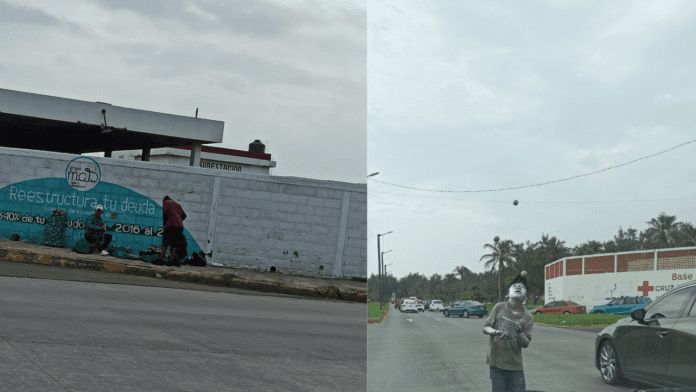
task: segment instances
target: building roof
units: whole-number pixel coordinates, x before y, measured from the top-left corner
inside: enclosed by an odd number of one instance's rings
[[[269,154],[251,151],[237,150],[211,146],[201,146],[201,152],[207,153],[211,153],[224,155],[258,159],[271,161],[271,154]],[[186,150],[191,150],[191,144],[186,146],[174,146],[174,148]]]
[[[100,102],[89,102],[4,89],[0,89],[0,146],[78,154],[92,152],[126,150],[190,145],[194,142],[207,143],[222,143],[224,122],[127,108]]]

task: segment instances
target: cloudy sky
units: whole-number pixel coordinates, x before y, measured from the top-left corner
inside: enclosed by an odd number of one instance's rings
[[[696,5],[688,1],[587,1],[583,2],[539,1],[534,2],[386,1],[369,2],[367,8],[368,92],[368,173],[380,172],[368,181],[369,205],[368,274],[377,273],[377,234],[393,231],[381,242],[388,271],[399,277],[415,272],[427,275],[451,273],[459,264],[482,273],[483,244],[492,243],[495,236],[519,242],[540,240],[543,232],[557,237],[571,247],[590,240],[611,241],[620,227],[645,230],[647,221],[664,211],[682,221],[695,223],[696,142],[622,167],[567,181],[509,191],[466,193],[417,191],[378,182],[431,190],[472,191],[532,185],[589,173],[639,159],[696,139],[696,45]]]
[[[136,1],[132,0],[0,0],[0,88],[15,90],[94,102],[99,101],[125,107],[190,116],[199,108],[199,117],[225,122],[224,141],[216,146],[244,150],[257,138],[265,143],[277,165],[272,174],[365,183],[366,170],[366,0],[203,0],[199,1],[177,0]]]

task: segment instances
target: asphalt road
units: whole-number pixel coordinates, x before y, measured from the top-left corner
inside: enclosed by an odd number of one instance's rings
[[[366,383],[366,305],[362,304],[307,299],[156,287],[13,277],[0,277],[0,391],[223,391],[364,391]]]
[[[368,324],[368,391],[434,391],[491,391],[491,385],[486,357],[490,338],[482,332],[485,318],[472,317],[467,319],[456,317],[445,318],[440,312],[404,313],[392,309],[388,318],[383,324]],[[522,349],[527,391],[567,392],[586,391],[627,391],[633,388],[649,388],[649,385],[634,383],[618,387],[605,384],[593,363],[596,332],[565,329],[535,325],[532,334],[530,348]]]

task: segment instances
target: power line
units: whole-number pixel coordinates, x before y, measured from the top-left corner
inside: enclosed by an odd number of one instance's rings
[[[623,203],[646,202],[684,201],[687,200],[696,200],[696,198],[690,197],[685,198],[657,199],[629,200],[605,200],[583,201],[548,201],[538,200],[536,201],[520,200],[521,203],[528,204],[589,204],[612,203]],[[498,203],[503,203],[507,204],[511,201],[507,199],[503,200],[475,200],[445,197],[440,197],[424,195],[414,195],[376,191],[372,190],[368,194],[381,194],[416,198],[421,199],[432,199],[458,201],[471,202]]]
[[[574,176],[563,179],[555,180],[542,183],[527,185],[523,186],[494,189],[484,190],[465,190],[461,191],[445,190],[440,190],[426,189],[406,186],[380,181],[370,177],[369,180],[384,184],[402,188],[424,191],[447,193],[471,193],[494,192],[500,191],[520,189],[532,187],[536,187],[546,185],[553,183],[561,182],[592,175],[612,169],[628,165],[639,161],[645,159],[653,157],[667,152],[692,143],[696,142],[696,140],[690,141],[651,155],[642,157],[635,160],[603,169],[588,173]]]

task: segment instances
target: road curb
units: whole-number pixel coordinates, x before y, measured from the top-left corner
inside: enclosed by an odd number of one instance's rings
[[[138,260],[128,260],[94,254],[80,254],[66,248],[59,248],[18,241],[0,239],[0,260],[15,262],[100,271],[155,278],[213,286],[235,288],[270,293],[287,294],[315,298],[342,300],[367,303],[367,288],[356,282],[345,280],[316,278],[276,273],[263,273],[246,270],[210,266],[204,267],[183,266],[179,267],[159,266]]]
[[[381,317],[377,318],[368,318],[368,324],[373,324],[385,322],[388,317],[391,309],[391,305],[390,307],[388,303],[387,305],[388,306],[387,310]]]

